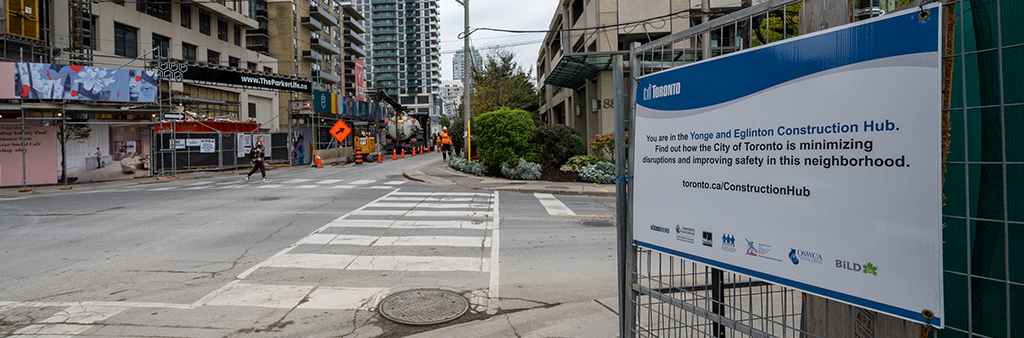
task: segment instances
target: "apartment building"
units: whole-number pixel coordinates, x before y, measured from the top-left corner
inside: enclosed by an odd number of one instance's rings
[[[440,65],[438,6],[436,0],[372,0],[370,7],[372,55],[372,74],[375,87],[398,99],[399,103],[412,109],[415,113],[439,116],[443,106],[438,91],[441,84]]]
[[[551,32],[547,33],[538,53],[537,66],[537,80],[541,95],[541,119],[547,123],[568,125],[581,133],[587,143],[596,135],[614,132],[614,123],[612,106],[613,92],[612,83],[611,58],[613,54],[628,54],[630,44],[637,42],[648,42],[688,28],[701,22],[701,0],[641,0],[635,1],[613,0],[561,0],[549,24]],[[711,19],[737,9],[742,1],[729,0],[711,0]],[[616,25],[644,20],[653,19],[650,25]],[[625,99],[629,97],[629,86],[626,87]]]
[[[465,59],[465,48],[461,49],[453,55],[452,63],[453,79],[459,81],[466,82],[468,81],[464,81],[466,64]],[[478,68],[483,66],[483,59],[479,51],[474,48],[475,47],[470,46],[470,60],[469,67],[476,67]]]
[[[443,80],[440,89],[440,94],[443,105],[443,112],[442,114],[450,119],[460,113],[459,107],[462,103],[462,99],[464,95],[464,91],[463,82],[458,80]]]

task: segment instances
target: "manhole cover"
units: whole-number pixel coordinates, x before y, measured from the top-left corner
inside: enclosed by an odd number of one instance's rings
[[[380,304],[379,311],[385,318],[398,323],[412,325],[428,325],[446,322],[462,316],[468,309],[469,303],[464,297],[449,291],[430,289],[420,289],[400,292],[387,297]]]
[[[283,198],[281,197],[260,197],[255,199],[255,201],[261,202],[264,201],[270,201],[279,200]]]
[[[613,227],[617,225],[612,221],[600,220],[585,220],[578,223],[586,227]]]

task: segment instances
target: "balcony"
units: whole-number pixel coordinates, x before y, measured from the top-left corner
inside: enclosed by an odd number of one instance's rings
[[[259,17],[266,18],[268,17],[268,13],[266,8],[262,8],[260,9],[256,9],[255,12],[256,16]]]
[[[371,0],[371,2],[369,2],[373,5],[380,4],[394,4],[398,2],[395,0]]]
[[[371,23],[371,27],[375,29],[378,28],[389,27],[393,27],[397,25],[396,20],[375,20]]]
[[[326,83],[335,84],[340,82],[341,78],[329,72],[323,71],[311,71],[311,77],[318,78],[321,82]]]
[[[310,12],[310,16],[315,18],[320,21],[324,25],[331,27],[338,26],[340,21],[327,9],[321,9],[317,6],[313,5],[310,5],[309,12]]]
[[[394,5],[375,5],[372,7],[372,11],[394,11],[398,8]]]
[[[351,42],[355,43],[359,45],[367,45],[367,42],[361,34],[357,34],[352,31],[348,29],[343,30],[344,35],[344,39]],[[398,39],[395,38],[393,41]]]
[[[345,42],[344,47],[347,55],[348,54],[355,55],[358,57],[366,57],[366,53],[364,49],[359,46],[352,43]]]
[[[382,74],[380,75],[379,75],[375,78],[379,81],[392,80],[398,80],[398,78],[397,74]]]
[[[371,34],[371,35],[376,36],[382,34],[397,34],[397,29],[393,28],[381,28],[379,29],[372,29]]]
[[[396,60],[390,59],[392,60],[376,60],[374,61],[374,65],[380,66],[393,65],[398,65],[398,61]]]
[[[301,20],[301,25],[311,30],[312,31],[318,31],[322,30],[322,24],[314,18],[310,17],[302,17]]]
[[[302,58],[309,61],[318,61],[323,59],[323,55],[318,52],[314,50],[305,50],[303,51],[302,52]]]
[[[375,65],[374,69],[374,73],[393,73],[398,72],[398,68],[393,66],[389,67],[383,66],[377,66]]]
[[[377,88],[398,88],[398,83],[393,81],[387,81],[385,82],[378,82],[377,84]]]
[[[393,36],[375,36],[371,39],[373,43],[392,42],[398,41],[398,39],[392,35]]]
[[[329,43],[327,40],[315,38],[311,38],[310,43],[311,47],[318,49],[322,52],[326,54],[335,55],[342,53],[341,52],[340,48]]]
[[[355,31],[355,33],[362,34],[366,32],[366,29],[364,25],[359,22],[361,21],[349,15],[345,15],[343,20],[344,26],[348,29]]]
[[[397,17],[397,15],[393,12],[384,12],[380,13],[375,13],[371,15],[371,19],[375,20],[382,19],[393,19]]]
[[[269,32],[267,28],[266,27],[262,27],[257,29],[251,30],[246,30],[246,35],[247,37],[252,36],[256,36],[269,37]]]

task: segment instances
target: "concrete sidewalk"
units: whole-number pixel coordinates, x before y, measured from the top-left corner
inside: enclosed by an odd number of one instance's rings
[[[500,178],[475,176],[457,171],[451,168],[440,158],[436,158],[419,166],[405,171],[403,175],[408,179],[434,185],[455,185],[469,189],[507,191],[512,191],[524,193],[543,193],[600,196],[615,196],[615,184],[600,184],[584,182],[519,181]]]
[[[410,336],[410,338],[486,337],[570,337],[593,338],[611,338],[618,337],[618,315],[612,310],[617,308],[617,298],[606,298],[587,302],[563,304],[548,308],[540,308],[495,315],[486,319],[454,325]]]

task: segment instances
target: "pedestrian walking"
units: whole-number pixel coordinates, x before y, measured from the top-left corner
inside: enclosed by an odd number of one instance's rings
[[[262,176],[262,181],[269,181],[266,176],[264,164],[265,156],[265,149],[263,144],[264,138],[262,135],[257,138],[256,144],[252,148],[250,152],[250,157],[254,165],[251,171],[245,177],[247,181],[250,180],[250,176],[259,170]]]
[[[95,154],[97,161],[97,168],[103,168],[102,153],[99,147],[96,147],[97,151]]]
[[[447,157],[451,150],[451,142],[452,142],[451,138],[447,132],[447,127],[443,127],[440,138],[441,138],[442,150],[443,160],[447,161]]]

